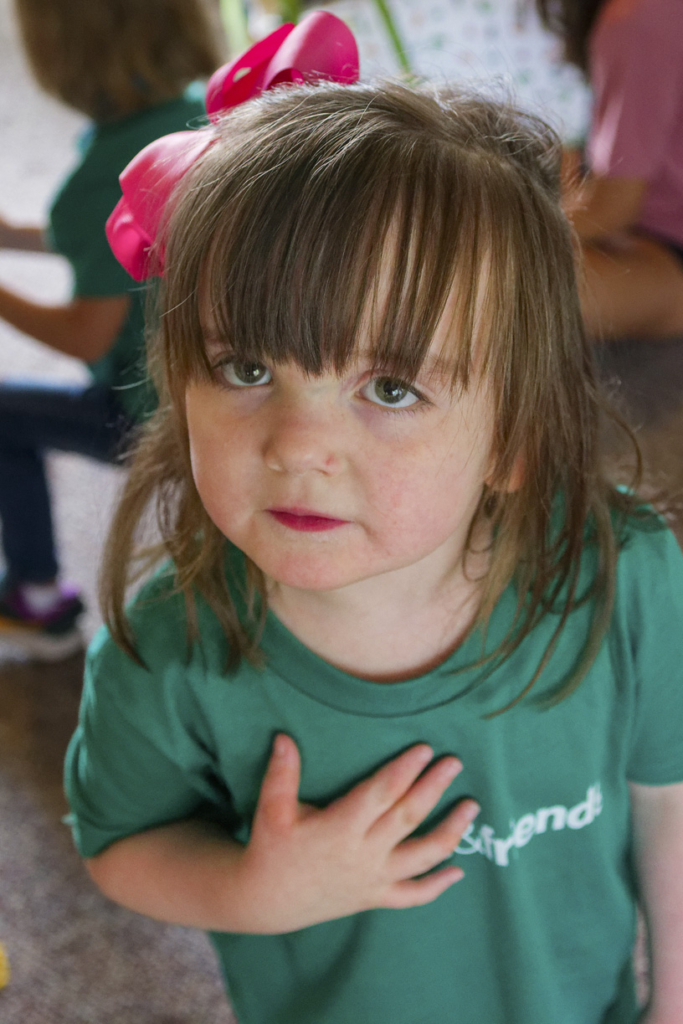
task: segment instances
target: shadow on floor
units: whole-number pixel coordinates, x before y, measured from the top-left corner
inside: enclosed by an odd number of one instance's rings
[[[627,412],[631,422],[643,427],[653,426],[680,409],[683,396],[683,337],[660,341],[626,340],[602,346],[597,350],[598,360],[602,377],[610,391],[614,393]]]

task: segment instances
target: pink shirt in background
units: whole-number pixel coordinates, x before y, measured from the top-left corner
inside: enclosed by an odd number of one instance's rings
[[[588,141],[587,156],[590,169],[599,176],[645,179],[648,186],[637,226],[683,246],[683,0],[610,0],[602,11],[590,40],[590,78],[594,96],[593,119]]]

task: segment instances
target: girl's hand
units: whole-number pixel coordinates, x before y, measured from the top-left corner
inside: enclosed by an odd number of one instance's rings
[[[266,933],[287,932],[373,908],[405,908],[429,903],[464,875],[460,868],[451,866],[419,878],[451,855],[479,808],[472,800],[464,800],[426,836],[408,838],[434,807],[463,765],[454,757],[442,758],[425,771],[434,754],[426,744],[412,747],[323,810],[299,802],[300,761],[297,747],[290,737],[278,735],[261,789],[250,840],[239,865],[239,890],[256,914],[249,930]]]

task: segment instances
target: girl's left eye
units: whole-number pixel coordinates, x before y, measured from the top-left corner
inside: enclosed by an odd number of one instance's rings
[[[260,362],[230,360],[226,359],[217,365],[216,370],[229,386],[237,388],[247,388],[271,383],[272,377],[270,370]]]
[[[361,390],[361,394],[372,403],[389,408],[402,409],[408,408],[420,402],[420,397],[409,385],[402,381],[386,377],[376,377],[369,381]]]

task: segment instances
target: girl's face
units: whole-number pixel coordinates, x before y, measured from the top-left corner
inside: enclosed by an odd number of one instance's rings
[[[415,571],[443,579],[449,568],[459,569],[469,526],[491,469],[492,403],[486,388],[472,384],[467,392],[452,392],[448,369],[440,372],[437,356],[410,387],[372,372],[361,358],[340,375],[331,372],[309,377],[295,364],[236,363],[221,342],[209,337],[206,343],[214,381],[190,383],[185,394],[194,480],[203,504],[220,531],[280,586],[327,592],[384,574],[404,574],[406,580],[416,580]],[[442,348],[435,338],[434,354]]]

